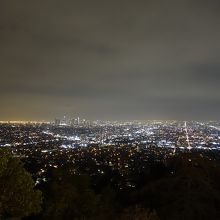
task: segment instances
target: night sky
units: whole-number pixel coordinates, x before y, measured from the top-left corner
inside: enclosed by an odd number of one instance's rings
[[[184,120],[220,120],[220,0],[99,0],[0,0],[0,120],[49,120],[66,115],[70,117],[83,117],[88,119],[119,120],[175,119]]]

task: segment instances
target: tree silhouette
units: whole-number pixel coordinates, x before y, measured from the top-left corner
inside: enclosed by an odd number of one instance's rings
[[[35,186],[31,176],[24,168],[20,160],[12,155],[10,152],[4,149],[0,149],[0,218],[2,219],[15,217],[20,218],[30,215],[30,214],[39,212],[41,209],[41,204],[42,198],[40,190],[35,190],[34,187]]]
[[[67,219],[91,219],[96,211],[97,202],[97,198],[93,191],[91,190],[88,176],[80,175],[81,176],[73,175],[69,170],[62,168],[64,169],[59,169],[54,172],[50,182],[49,183],[49,192],[47,192],[46,202],[45,206],[45,216],[44,214],[45,219],[60,219],[58,220]]]
[[[99,195],[98,198],[97,208],[96,215],[95,219],[100,220],[104,220],[102,219],[109,220],[116,219],[116,209],[118,204],[117,203],[116,198],[116,194],[114,190],[108,185],[109,186],[105,187]]]
[[[192,154],[184,154],[168,162],[170,174],[165,177],[153,182],[149,184],[141,191],[142,199],[143,197],[148,198],[144,201],[146,206],[157,208],[159,216],[169,220],[176,219],[184,220],[186,219],[191,220],[195,219],[199,220],[208,219],[219,219],[220,214],[219,210],[220,206],[220,194],[216,186],[214,177],[220,173],[219,166],[214,162],[204,158],[200,155],[190,153]]]

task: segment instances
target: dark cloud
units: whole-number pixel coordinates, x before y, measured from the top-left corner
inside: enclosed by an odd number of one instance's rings
[[[195,64],[191,67],[192,74],[197,78],[195,79],[201,78],[203,82],[205,80],[208,80],[204,82],[210,81],[218,83],[220,82],[220,63],[208,63],[203,62],[205,63]]]
[[[0,110],[1,119],[50,119],[65,114],[72,116],[81,115],[87,118],[118,119],[196,119],[204,120],[211,119],[219,120],[220,102],[219,90],[220,76],[220,17],[219,13],[220,3],[216,0],[170,0],[166,1],[158,0],[139,0],[135,1],[127,0],[96,0],[92,1],[84,0],[37,0],[2,0],[0,11],[0,99],[3,106]]]

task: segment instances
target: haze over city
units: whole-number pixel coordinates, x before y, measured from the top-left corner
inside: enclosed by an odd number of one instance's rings
[[[0,115],[0,120],[52,120],[65,114],[74,117],[79,116],[83,118],[109,120],[142,120],[155,119],[164,120],[168,119],[185,120],[219,120],[220,104],[219,88],[220,76],[220,26],[219,1],[213,0],[190,0],[125,1],[121,0],[103,1],[96,0],[92,1],[46,0],[30,1],[2,0],[0,10],[0,98],[1,102]]]

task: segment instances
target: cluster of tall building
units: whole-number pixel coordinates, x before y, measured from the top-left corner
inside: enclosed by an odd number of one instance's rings
[[[60,119],[61,118],[56,118],[54,122],[55,125],[58,126],[77,126],[84,125],[82,126],[89,125],[90,123],[90,122],[84,119],[80,119],[80,117],[74,118],[70,119],[72,118],[67,118],[65,115],[64,117]]]

